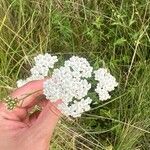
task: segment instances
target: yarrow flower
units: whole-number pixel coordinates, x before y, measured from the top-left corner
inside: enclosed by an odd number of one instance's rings
[[[64,66],[62,66],[59,68],[53,69],[55,64],[58,61],[57,56],[51,56],[51,55],[47,53],[43,55],[41,54],[34,58],[35,64],[31,70],[30,69],[31,75],[31,76],[24,80],[19,80],[17,81],[17,85],[18,87],[22,86],[28,82],[34,80],[38,80],[43,79],[48,76],[48,73],[51,68],[53,70],[50,78],[46,80],[43,84],[43,93],[46,97],[48,99],[52,102],[56,102],[58,99],[62,99],[62,103],[58,105],[58,108],[64,115],[69,116],[76,117],[80,117],[82,113],[83,113],[90,110],[90,105],[92,102],[92,98],[88,97],[88,93],[92,86],[91,83],[89,83],[87,79],[92,77],[93,69],[93,68],[86,59],[81,57],[75,56],[73,56],[68,60],[64,62]],[[109,92],[113,91],[118,84],[116,81],[115,77],[114,77],[109,73],[107,69],[103,68],[99,68],[98,70],[94,71],[95,76],[95,80],[99,81],[95,90],[98,94],[99,95],[99,99],[103,101],[111,98]]]
[[[44,55],[40,54],[36,57],[34,58],[35,62],[35,66],[42,67],[50,68],[54,68],[54,64],[58,61],[57,56],[51,56],[51,55],[47,53]]]
[[[75,77],[83,77],[87,78],[91,77],[91,73],[93,69],[90,65],[88,61],[84,58],[81,58],[77,56],[73,56],[69,59],[71,60],[65,61],[65,67],[70,67],[73,71]]]
[[[44,55],[40,54],[36,57],[34,58],[35,64],[33,67],[32,69],[31,67],[30,73],[31,71],[31,76],[29,77],[25,80],[18,80],[17,83],[17,87],[20,87],[29,82],[33,80],[37,80],[44,79],[44,77],[48,76],[49,69],[52,68],[50,69],[54,68],[54,64],[58,61],[57,56],[51,56],[51,55],[47,53]]]
[[[89,97],[85,99],[84,98],[79,101],[76,101],[76,100],[69,106],[64,103],[58,105],[58,107],[66,116],[79,117],[80,117],[82,113],[90,110],[90,105],[92,101],[92,99],[90,99]]]
[[[56,100],[60,99],[63,101],[62,104],[59,105],[59,108],[64,114],[74,116],[76,116],[72,114],[73,109],[72,108],[72,107],[78,104],[80,104],[80,100],[83,101],[82,99],[86,96],[88,92],[91,87],[91,84],[87,82],[86,78],[91,77],[92,71],[93,68],[90,65],[86,59],[81,58],[73,56],[73,57],[70,58],[70,60],[66,61],[64,67],[60,67],[60,69],[55,69],[53,73],[51,78],[44,82],[44,86],[43,90],[45,95],[46,95],[46,98],[51,100],[53,102],[58,101]],[[74,99],[76,100],[74,104],[70,105],[70,103],[72,103]],[[87,110],[83,108],[82,111],[83,112]],[[78,66],[78,69],[75,68]],[[87,72],[84,71],[87,70]],[[88,109],[90,107],[89,105]],[[63,108],[65,109],[60,109]]]
[[[95,80],[99,81],[98,82],[97,86],[95,90],[98,94],[99,95],[99,99],[103,101],[111,98],[111,95],[110,97],[109,92],[113,91],[115,88],[116,86],[117,88],[118,84],[116,81],[115,77],[110,74],[107,69],[103,68],[100,68],[96,71],[94,71],[95,75]]]
[[[60,79],[60,78],[56,80],[52,78],[45,81],[44,84],[44,94],[45,94],[47,99],[49,99],[53,102],[58,101],[56,100],[61,99],[65,102],[63,103],[68,103],[72,101],[73,98],[80,99],[86,96],[88,92],[91,87],[91,84],[86,81],[88,80],[81,80],[73,79],[73,76],[71,80],[70,80],[65,77],[65,78]]]

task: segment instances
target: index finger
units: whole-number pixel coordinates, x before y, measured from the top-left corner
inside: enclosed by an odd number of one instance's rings
[[[11,95],[12,98],[16,98],[20,101],[19,104],[21,104],[21,107],[29,108],[33,106],[36,102],[37,99],[36,98],[41,95],[43,94],[43,82],[46,80],[34,80],[36,81],[32,81],[19,88],[14,91]]]

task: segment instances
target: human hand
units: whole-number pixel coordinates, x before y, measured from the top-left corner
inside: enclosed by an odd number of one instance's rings
[[[43,79],[38,81],[33,81],[14,91],[11,95],[12,98],[23,99],[21,98],[25,97],[22,103],[20,100],[21,107],[20,105],[14,109],[10,111],[6,108],[5,104],[1,103],[0,104],[0,150],[48,150],[49,148],[49,140],[50,140],[55,127],[61,115],[60,111],[55,107],[61,102],[59,101],[55,102],[57,103],[52,103],[44,98],[44,99],[39,100],[36,98],[42,94],[43,83]],[[35,104],[42,106],[43,108],[41,112],[36,112],[31,115],[30,116],[28,112],[32,109]],[[24,96],[29,94],[28,98]],[[31,94],[29,93],[33,93],[35,94]],[[34,92],[37,91],[39,92]]]

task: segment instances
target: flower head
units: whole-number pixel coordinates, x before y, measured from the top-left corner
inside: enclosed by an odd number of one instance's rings
[[[48,76],[49,69],[54,67],[54,64],[58,61],[57,56],[51,56],[51,55],[47,53],[43,55],[41,54],[40,54],[34,58],[35,61],[35,65],[30,69],[31,75],[31,76],[24,80],[18,80],[17,83],[17,87],[20,87],[29,82],[33,80],[37,80],[44,79],[44,77]]]
[[[64,103],[58,105],[58,107],[66,116],[79,117],[80,117],[83,112],[89,111],[91,107],[90,106],[90,105],[92,101],[92,99],[89,98],[89,97],[85,99],[84,98],[79,101],[76,101],[76,100],[72,103],[74,104],[68,105]]]
[[[110,97],[109,92],[113,91],[115,88],[116,86],[117,88],[118,84],[116,81],[115,77],[110,74],[107,69],[103,68],[99,68],[97,71],[94,71],[95,75],[95,80],[99,81],[98,82],[97,86],[95,90],[98,94],[99,95],[99,99],[103,101],[104,100],[110,99],[111,95]]]
[[[43,55],[41,54],[40,54],[34,58],[35,62],[35,66],[42,67],[50,68],[54,68],[54,64],[58,61],[57,56],[51,56],[51,55],[47,53]]]
[[[75,77],[84,77],[86,78],[91,77],[91,76],[93,69],[90,65],[88,61],[84,58],[81,57],[81,58],[77,56],[72,56],[69,60],[65,61],[65,67],[70,67],[73,71]]]
[[[46,96],[46,98],[51,100],[53,102],[58,101],[56,100],[60,99],[64,102],[58,106],[64,114],[74,116],[75,118],[75,114],[77,108],[82,110],[82,112],[83,112],[89,109],[85,108],[84,110],[84,106],[82,106],[84,99],[83,99],[87,94],[90,88],[91,88],[91,84],[84,78],[90,77],[92,73],[92,69],[93,69],[89,64],[86,59],[73,56],[73,57],[70,58],[70,60],[66,61],[64,67],[60,67],[59,69],[54,69],[53,73],[51,78],[44,82],[44,86],[43,91]],[[79,111],[78,115],[81,114],[81,111]],[[70,105],[74,100],[74,104]],[[72,110],[74,110],[74,113],[72,113]],[[87,101],[86,99],[85,102]]]

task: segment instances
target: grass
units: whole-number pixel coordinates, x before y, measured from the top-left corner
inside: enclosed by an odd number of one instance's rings
[[[119,83],[119,87],[112,93],[112,98],[108,101],[92,105],[92,110],[78,119],[71,119],[63,118],[56,130],[51,145],[51,150],[149,150],[150,148],[150,86],[150,24],[150,0],[139,0],[118,0],[91,0],[93,1],[85,0],[35,0],[0,0],[0,83],[1,99],[16,86],[16,80],[27,76],[32,63],[33,56],[39,53],[43,53],[47,52],[58,55],[61,61],[73,55],[85,56],[91,63],[96,68],[100,66],[105,66],[109,68],[111,72],[117,79]],[[96,102],[97,98],[91,92],[91,96]]]

